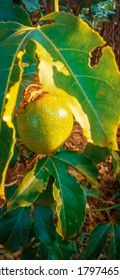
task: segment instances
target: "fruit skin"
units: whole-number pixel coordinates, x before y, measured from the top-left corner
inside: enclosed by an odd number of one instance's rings
[[[26,105],[24,112],[19,111],[17,119],[18,130],[24,144],[30,149],[34,152],[40,154],[50,154],[55,151],[64,144],[70,135],[73,127],[73,116],[70,110],[67,106],[62,99],[51,95],[49,93],[45,93],[40,97],[32,102]]]

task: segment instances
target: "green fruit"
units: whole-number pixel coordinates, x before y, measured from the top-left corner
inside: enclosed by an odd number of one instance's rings
[[[73,127],[73,116],[70,110],[67,106],[62,99],[51,95],[48,93],[44,93],[41,97],[26,105],[26,106],[23,112],[19,111],[17,119],[18,129],[23,142],[26,146],[34,152],[40,154],[50,154],[55,151],[64,144],[64,143],[70,135]]]

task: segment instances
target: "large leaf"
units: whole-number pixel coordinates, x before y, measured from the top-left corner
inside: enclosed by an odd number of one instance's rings
[[[22,61],[22,57],[24,53],[22,51],[14,57],[14,58],[12,62],[10,56],[9,59],[6,52],[5,54],[5,49],[2,49],[2,45],[0,48],[1,58],[1,62],[5,61],[4,62],[4,71],[1,66],[0,72],[2,79],[3,79],[1,88],[0,103],[0,110],[1,114],[0,119],[0,124],[1,134],[0,136],[1,140],[7,143],[7,149],[8,151],[6,156],[5,154],[6,161],[2,169],[2,174],[0,174],[0,197],[4,198],[4,183],[8,166],[13,155],[14,151],[14,146],[16,138],[15,130],[14,125],[12,121],[12,116],[13,112],[16,102],[21,79],[23,71],[21,63]],[[7,49],[9,49],[8,53],[12,56],[12,52],[10,47]],[[14,66],[11,70],[10,65],[13,61]],[[3,117],[3,121],[1,125],[1,120]]]
[[[46,25],[42,27],[42,31],[44,34],[43,46],[44,48],[41,55],[40,66],[40,74],[41,80],[47,90],[49,90],[54,94],[61,94],[61,96],[65,98],[65,92],[75,97],[79,102],[78,111],[76,107],[75,99],[70,99],[70,97],[66,96],[67,101],[71,107],[76,118],[80,123],[87,138],[92,141],[97,145],[104,146],[115,149],[117,148],[116,139],[116,132],[120,116],[119,112],[120,102],[119,88],[120,80],[120,75],[116,64],[114,55],[110,47],[104,47],[102,51],[102,56],[97,66],[91,67],[90,64],[90,53],[98,46],[103,46],[105,43],[98,33],[92,30],[86,23],[71,15],[62,13],[46,15],[45,20],[53,19],[54,23],[50,25]]]
[[[6,248],[13,252],[15,252],[22,248],[25,245],[29,238],[29,232],[32,224],[30,216],[30,208],[25,208],[27,207],[23,208],[20,208],[15,211],[11,211],[0,218],[0,243],[4,245],[5,245]]]
[[[22,206],[22,207],[31,205],[37,198],[42,191],[47,187],[47,184],[49,176],[49,162],[47,158],[43,158],[42,160],[38,160],[38,161],[32,170],[29,171],[25,176],[20,186],[18,187],[13,195],[9,201],[8,199],[7,205],[7,209],[8,211],[16,208],[20,206]]]
[[[34,231],[36,235],[36,236],[40,241],[41,242],[48,246],[52,245],[54,242],[56,238],[55,237],[55,229],[53,221],[53,212],[50,207],[42,206],[35,206],[34,213]]]
[[[99,256],[101,252],[105,245],[106,241],[108,237],[108,234],[111,230],[111,224],[104,223],[102,224],[97,225],[95,229],[91,232],[88,242],[86,252],[85,258],[88,259],[94,259],[96,260]]]
[[[14,4],[12,0],[0,0],[0,21],[6,21],[19,22],[26,25],[30,26],[32,25],[30,20],[29,16],[24,8],[20,5],[19,6],[15,4]]]
[[[65,150],[61,149],[60,152],[56,153],[54,156],[54,158],[58,159],[58,160],[61,164],[61,166],[63,161],[68,167],[72,167],[74,169],[78,172],[81,173],[86,176],[89,181],[94,185],[97,185],[98,170],[96,166],[92,161],[92,160],[87,157],[86,155],[82,154],[78,153],[80,152]]]
[[[2,66],[3,64],[2,72],[3,82],[1,98],[1,105],[3,102],[3,94],[5,91],[5,85],[7,84],[9,71],[12,72],[14,67],[15,59],[17,53],[25,48],[28,41],[33,40],[36,44],[36,52],[40,60],[40,78],[46,90],[50,91],[51,94],[58,95],[65,99],[71,108],[77,120],[81,125],[88,141],[93,141],[97,145],[106,146],[115,149],[117,148],[116,137],[116,131],[119,121],[119,110],[120,102],[119,89],[120,77],[113,53],[110,47],[103,47],[103,54],[98,64],[94,67],[90,67],[90,52],[98,46],[103,46],[105,41],[83,21],[71,15],[62,12],[60,13],[52,13],[43,19],[53,19],[54,23],[35,28],[28,27],[15,23],[1,23],[1,30],[3,31],[1,34],[1,57],[3,57]],[[5,58],[5,52],[6,54],[6,61]]]
[[[58,234],[62,236],[62,238],[72,238],[76,236],[80,231],[82,225],[84,221],[85,215],[85,211],[86,201],[85,194],[80,184],[77,183],[75,178],[68,174],[67,167],[66,163],[63,160],[62,164],[58,158],[53,157],[49,160],[51,160],[51,172],[55,179],[55,183],[53,185],[53,192],[54,198],[56,202],[56,209],[58,217],[58,222],[56,230],[57,230]]]

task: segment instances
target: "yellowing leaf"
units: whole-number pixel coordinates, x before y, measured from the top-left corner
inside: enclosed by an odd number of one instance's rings
[[[46,158],[41,159],[43,160],[37,162],[33,169],[28,172],[24,177],[22,182],[13,195],[7,203],[7,210],[9,211],[16,208],[21,206],[23,207],[31,205],[38,197],[41,192],[47,187],[47,183],[49,176],[49,170],[47,169],[48,159]]]
[[[19,75],[18,81],[15,82],[10,88],[8,92],[6,93],[5,97],[5,105],[3,113],[3,120],[6,124],[6,128],[7,132],[6,137],[10,136],[9,141],[9,149],[7,155],[6,161],[2,169],[2,174],[0,180],[0,196],[1,198],[5,197],[4,190],[4,184],[6,176],[6,173],[11,159],[14,152],[14,146],[16,139],[16,134],[14,126],[12,120],[12,116],[13,112],[16,102],[19,88],[23,71],[21,64],[22,60],[22,55],[23,57],[24,52],[20,52],[17,57],[18,57],[18,66],[16,60],[15,66],[13,72],[14,76],[15,74],[14,70],[17,70],[18,68],[18,72],[17,75]],[[3,141],[2,131],[1,133],[1,138]],[[5,138],[4,141],[6,141]],[[11,80],[10,83],[12,82]],[[4,123],[3,126],[4,128]]]
[[[117,149],[116,136],[117,127],[120,121],[120,115],[119,111],[120,105],[120,96],[119,92],[120,76],[112,49],[109,47],[103,47],[102,56],[97,65],[93,67],[90,66],[90,61],[91,53],[97,46],[104,46],[105,42],[99,34],[93,30],[83,21],[69,14],[59,13],[60,14],[54,13],[42,18],[45,20],[52,19],[55,21],[50,25],[45,25],[41,28],[44,35],[44,44],[43,44],[45,56],[39,51],[41,58],[39,67],[41,80],[44,85],[46,90],[48,90],[55,95],[59,95],[66,100],[68,94],[75,97],[80,102],[81,109],[75,105],[74,99],[69,103],[69,96],[68,98],[68,102],[78,122],[81,124],[85,135],[87,137],[88,141],[100,146],[105,146],[109,148]]]

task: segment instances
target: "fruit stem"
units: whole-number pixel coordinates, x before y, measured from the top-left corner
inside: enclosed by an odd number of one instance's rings
[[[55,12],[59,12],[59,0],[52,0],[52,11]]]

